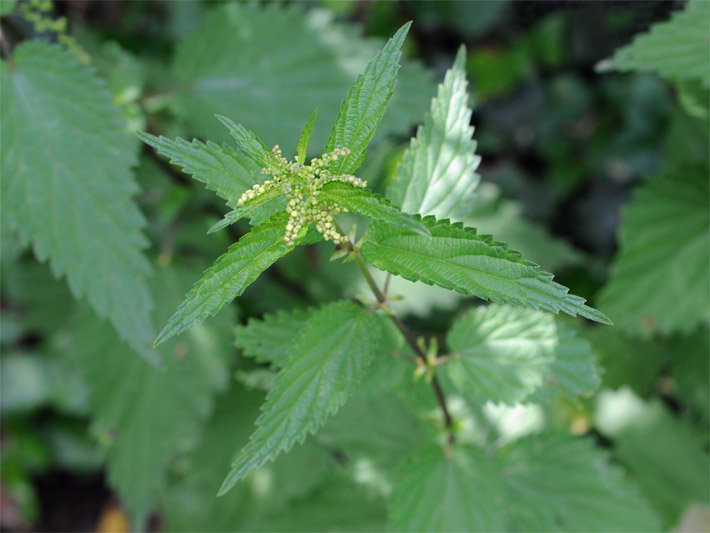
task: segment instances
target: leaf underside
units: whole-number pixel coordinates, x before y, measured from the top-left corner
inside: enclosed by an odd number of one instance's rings
[[[471,111],[469,107],[465,66],[466,51],[462,46],[451,69],[447,71],[444,82],[439,87],[437,96],[432,100],[430,112],[406,151],[387,190],[387,197],[406,212],[415,213],[460,221],[471,211],[474,192],[480,179],[475,171],[481,159],[475,153],[476,143],[472,138],[474,129],[470,126]]]

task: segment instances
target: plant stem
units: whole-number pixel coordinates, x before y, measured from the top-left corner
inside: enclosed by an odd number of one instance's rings
[[[409,345],[421,361],[426,364],[427,362],[427,356],[418,344],[416,338],[412,332],[402,321],[388,304],[386,295],[380,290],[366,265],[364,261],[352,244],[348,240],[348,247],[350,251],[354,256],[354,259],[372,292],[385,313],[399,330],[402,334]],[[447,453],[455,441],[455,435],[453,429],[454,421],[448,409],[444,392],[436,376],[433,376],[430,382],[439,407],[443,415],[444,420],[447,433]]]

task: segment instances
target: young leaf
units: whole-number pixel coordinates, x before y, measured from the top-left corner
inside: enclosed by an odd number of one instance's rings
[[[234,223],[243,218],[249,218],[254,226],[260,224],[280,211],[285,209],[285,201],[278,201],[283,199],[283,195],[279,189],[272,189],[262,194],[261,194],[241,205],[238,205],[220,221],[212,226],[207,233],[211,234],[220,230]]]
[[[405,213],[394,207],[382,197],[363,187],[357,187],[348,183],[335,181],[325,185],[320,192],[321,199],[336,203],[354,213],[389,225],[393,228],[403,232],[415,233],[427,237],[431,235],[429,229],[419,219]]]
[[[658,518],[635,488],[625,481],[621,472],[610,464],[604,454],[597,450],[591,440],[571,437],[559,434],[545,434],[523,438],[499,450],[499,460],[504,481],[508,514],[508,529],[516,531],[657,531],[660,526]]]
[[[266,315],[262,320],[250,319],[247,325],[239,326],[235,329],[235,346],[241,349],[244,354],[255,359],[260,362],[270,363],[282,367],[294,342],[307,321],[315,311],[304,309],[296,309],[289,311],[280,311],[272,315]]]
[[[311,316],[293,345],[282,370],[275,379],[274,385],[267,398],[262,414],[257,421],[257,428],[248,445],[240,452],[220,490],[223,495],[252,470],[261,466],[291,448],[295,443],[303,441],[309,433],[313,433],[346,402],[355,385],[359,382],[377,347],[378,323],[374,315],[350,302],[340,301],[325,306]]]
[[[554,313],[563,312],[573,316],[579,315],[594,321],[609,324],[608,318],[598,311],[585,305],[582,298],[568,294],[568,288],[554,282],[551,274],[541,271],[538,266],[521,258],[519,253],[509,250],[504,244],[496,242],[489,236],[479,236],[473,228],[465,228],[459,224],[451,224],[447,221],[437,221],[432,217],[422,219],[433,236],[405,235],[382,223],[376,223],[370,226],[367,239],[362,249],[363,257],[373,266],[408,279],[442,287],[493,301],[549,311]]]
[[[707,320],[707,312],[710,305],[710,276],[708,259],[710,255],[710,230],[709,189],[706,169],[696,167],[682,169],[669,175],[656,177],[639,189],[633,202],[625,209],[620,234],[620,251],[612,268],[611,279],[600,295],[600,305],[621,327],[634,334],[647,337],[656,331],[666,334],[676,331],[691,332],[699,323]]]
[[[261,168],[267,167],[274,161],[274,157],[270,149],[251,131],[240,124],[236,124],[230,119],[221,115],[216,115],[216,117],[227,129],[231,136],[235,140],[237,151],[242,153]]]
[[[298,142],[297,149],[297,163],[304,164],[307,156],[308,145],[317,116],[318,112],[316,108],[311,114],[305,124]]]
[[[693,0],[688,2],[684,10],[674,14],[669,21],[653,25],[649,32],[636,37],[632,43],[616,51],[611,61],[611,69],[623,71],[652,71],[672,80],[682,80],[691,79],[700,80],[706,88],[710,86],[710,49],[708,45],[708,29],[710,25],[710,2],[703,0]],[[607,67],[602,63],[602,70]]]
[[[448,458],[438,445],[428,445],[414,452],[402,466],[402,471],[395,484],[395,488],[390,507],[390,528],[395,531],[432,531],[453,532],[476,531],[502,531],[504,526],[504,514],[500,478],[495,468],[493,458],[487,457],[481,448],[473,446],[456,446]]]
[[[88,406],[93,419],[93,428],[107,448],[109,479],[120,495],[122,503],[137,520],[147,517],[154,508],[167,480],[168,468],[184,441],[195,436],[198,423],[209,415],[215,393],[226,386],[231,350],[229,334],[230,322],[227,316],[220,316],[177,341],[163,345],[160,350],[166,369],[158,370],[138,358],[130,356],[130,349],[87,309],[74,317],[71,354],[88,387]],[[152,282],[156,299],[156,320],[164,320],[171,313],[193,276],[191,272],[171,268],[161,270]]]
[[[213,119],[214,114],[225,115],[251,129],[270,145],[279,143],[285,153],[295,153],[299,133],[310,112],[318,107],[320,120],[314,125],[310,146],[324,146],[344,95],[382,44],[379,39],[363,39],[357,26],[338,22],[326,11],[308,9],[302,4],[232,2],[212,8],[193,32],[179,42],[172,67],[179,88],[170,101],[200,138],[226,140],[226,135]],[[434,90],[431,75],[418,63],[404,64],[396,95],[378,133],[406,134],[419,119],[420,111],[428,102]]]
[[[480,157],[475,155],[476,143],[472,138],[474,129],[470,126],[471,110],[468,106],[468,98],[465,65],[466,51],[463,45],[459,50],[452,68],[447,71],[444,82],[439,87],[437,96],[431,101],[431,110],[406,151],[387,190],[387,196],[405,212],[461,220],[471,211],[473,194],[480,178],[475,172],[480,162]]]
[[[219,257],[196,284],[160,333],[155,342],[156,346],[162,343],[193,325],[216,313],[225,305],[241,294],[264,271],[280,258],[293,249],[285,244],[284,239],[285,213],[280,213],[265,223],[255,228],[230,247],[226,253]],[[305,235],[305,228],[301,233]]]
[[[86,298],[99,316],[109,319],[121,337],[140,353],[148,353],[152,331],[150,315],[152,300],[145,281],[151,270],[140,250],[148,244],[141,232],[144,219],[130,197],[138,191],[130,169],[136,161],[130,137],[124,133],[118,110],[114,108],[102,82],[70,52],[42,41],[28,41],[17,46],[13,54],[13,67],[3,61],[1,67],[1,90],[2,140],[0,154],[2,178],[1,186],[2,212],[25,244],[30,243],[39,261],[48,260],[55,277],[65,276],[72,293],[76,298]]]
[[[400,65],[401,47],[411,25],[411,21],[400,28],[395,34],[368,64],[363,73],[359,76],[343,101],[324,152],[329,152],[336,148],[348,148],[351,153],[331,165],[334,174],[352,174],[362,163],[365,157],[367,148],[374,135],[376,130],[386,111],[394,90]]]
[[[227,202],[228,206],[235,207],[237,201],[244,191],[257,183],[260,170],[258,164],[244,155],[226,147],[222,147],[212,142],[203,143],[197,140],[190,142],[179,138],[172,140],[162,136],[158,137],[145,133],[138,132],[138,136],[146,143],[153,147],[160,153],[195,179],[205,184],[208,189],[213,191]]]
[[[536,391],[547,387],[572,395],[588,392],[598,388],[599,381],[594,362],[594,357],[589,342],[575,336],[574,332],[558,321],[551,314],[505,306],[491,305],[472,310],[455,322],[447,337],[447,345],[458,355],[443,365],[442,369],[453,385],[463,394],[480,404],[490,401],[512,404],[523,401]]]

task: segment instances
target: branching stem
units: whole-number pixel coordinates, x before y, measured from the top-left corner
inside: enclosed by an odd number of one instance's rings
[[[374,296],[385,313],[403,335],[405,339],[422,363],[427,364],[427,356],[419,345],[415,336],[409,328],[402,321],[388,303],[386,294],[381,291],[371,274],[366,264],[360,255],[358,250],[348,241],[348,248],[365,279]],[[442,413],[447,433],[447,452],[455,442],[454,425],[454,421],[448,409],[444,392],[439,381],[434,374],[430,382],[439,407]]]

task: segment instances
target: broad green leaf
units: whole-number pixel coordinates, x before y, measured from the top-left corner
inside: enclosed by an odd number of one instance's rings
[[[483,450],[474,446],[455,446],[449,457],[438,445],[429,445],[415,451],[402,466],[402,472],[396,483],[390,506],[390,526],[393,531],[449,531],[453,532],[476,531],[501,531],[504,525],[504,511],[500,482],[493,457],[487,457]]]
[[[505,486],[505,499],[508,517],[507,530],[516,531],[601,531],[656,531],[660,529],[659,519],[635,488],[625,480],[621,471],[609,463],[604,453],[597,450],[591,440],[558,434],[544,434],[516,440],[499,451],[499,463]]]
[[[541,271],[537,265],[521,258],[519,253],[509,250],[504,244],[496,242],[490,237],[477,235],[475,229],[427,217],[423,219],[432,234],[430,238],[418,235],[402,235],[395,229],[377,222],[369,227],[367,240],[362,249],[363,256],[373,266],[408,279],[455,290],[464,294],[491,300],[498,303],[505,303],[549,311],[554,313],[563,312],[573,316],[579,315],[601,323],[609,323],[608,319],[601,313],[585,305],[582,298],[568,294],[567,288],[554,282],[551,274]]]
[[[388,201],[364,187],[357,187],[348,183],[336,181],[326,184],[319,193],[321,199],[334,202],[354,213],[387,224],[393,228],[403,232],[415,233],[421,235],[430,236],[429,229],[419,219],[407,214],[392,206]]]
[[[257,470],[224,498],[215,498],[215,490],[224,477],[224,469],[234,457],[233,443],[242,445],[246,443],[263,399],[262,394],[247,390],[235,383],[225,395],[217,400],[213,416],[206,422],[199,437],[176,464],[171,484],[166,491],[163,507],[166,531],[255,531],[264,521],[267,516],[287,510],[291,501],[305,498],[324,482],[335,464],[329,452],[318,444],[311,441],[293,449],[290,453],[281,455],[276,461]]]
[[[265,316],[263,320],[250,319],[248,324],[238,326],[235,330],[235,346],[241,349],[245,355],[255,358],[259,362],[271,363],[277,366],[283,366],[294,342],[309,319],[315,311],[306,309],[296,309],[289,311],[280,311],[274,314]]]
[[[653,25],[648,33],[637,36],[632,43],[616,51],[611,60],[611,69],[623,71],[651,71],[669,79],[676,80],[696,79],[701,81],[706,88],[710,86],[710,49],[708,45],[708,29],[710,25],[710,3],[705,0],[691,0],[682,12],[675,13],[669,21]]]
[[[311,316],[293,345],[282,370],[277,377],[264,405],[263,413],[257,421],[257,428],[248,445],[240,452],[219,493],[224,494],[251,471],[290,449],[295,443],[303,441],[309,433],[313,433],[344,404],[355,386],[361,379],[377,347],[378,333],[378,323],[372,314],[350,302],[340,301],[325,306]]]
[[[242,205],[238,205],[220,221],[212,226],[208,231],[208,235],[214,233],[234,223],[243,218],[250,218],[252,225],[258,225],[272,217],[280,210],[285,210],[286,204],[282,192],[278,189],[272,189],[264,193],[258,195]]]
[[[378,39],[363,39],[357,26],[336,22],[332,13],[298,4],[232,2],[213,9],[194,32],[180,41],[172,67],[180,89],[171,98],[171,104],[186,120],[199,137],[222,141],[228,137],[214,120],[214,114],[225,115],[255,132],[270,146],[278,143],[286,155],[295,153],[300,130],[314,108],[319,110],[319,121],[314,124],[310,146],[324,147],[344,95],[383,43]],[[391,108],[381,125],[378,135],[391,133],[406,134],[419,117],[434,91],[431,75],[418,63],[404,64]]]
[[[494,184],[489,182],[480,184],[476,191],[475,197],[471,205],[471,212],[465,217],[464,225],[477,228],[478,233],[492,235],[513,249],[518,250],[525,257],[549,271],[554,272],[561,267],[580,264],[584,256],[564,241],[554,237],[542,226],[524,217],[520,203],[503,198],[500,189]]]
[[[400,28],[370,62],[351,88],[342,103],[329,137],[325,151],[329,152],[337,147],[350,149],[350,153],[330,166],[335,174],[351,174],[360,166],[365,158],[366,151],[386,111],[394,91],[400,64],[401,53],[400,49],[411,25],[410,21]]]
[[[707,425],[710,421],[710,383],[707,378],[710,374],[710,332],[707,327],[701,327],[694,334],[672,339],[668,348],[669,354],[673,361],[672,377],[676,384],[675,393],[691,410],[698,414],[700,419]]]
[[[444,82],[439,87],[437,96],[432,100],[430,113],[405,152],[387,191],[387,196],[405,212],[461,220],[471,211],[474,191],[480,179],[475,172],[481,158],[475,154],[476,143],[472,138],[474,131],[470,124],[472,110],[468,107],[467,81],[465,69],[466,51],[463,45],[459,50],[452,68],[447,71]]]
[[[299,164],[304,164],[308,153],[308,145],[317,116],[318,112],[316,108],[311,114],[305,124],[298,142],[297,149],[297,155],[296,159]]]
[[[252,160],[225,145],[221,147],[213,142],[203,143],[197,140],[190,142],[179,138],[172,140],[162,136],[158,137],[145,133],[138,132],[138,136],[157,151],[195,179],[205,184],[208,189],[213,191],[226,201],[230,207],[235,207],[237,201],[244,191],[259,181],[260,166]]]
[[[155,340],[156,346],[216,313],[223,307],[237,297],[268,268],[275,262],[293,249],[284,243],[284,231],[286,215],[282,213],[253,229],[230,247],[226,253],[219,257],[194,286]],[[305,227],[302,234],[306,232]]]
[[[707,503],[710,497],[709,482],[710,461],[704,443],[705,439],[685,420],[672,413],[658,401],[645,403],[626,389],[618,392],[601,394],[598,398],[596,421],[600,431],[614,442],[613,455],[628,468],[644,495],[662,516],[665,529],[676,525],[686,508],[693,503]]]
[[[199,421],[210,415],[214,393],[226,385],[231,352],[228,317],[224,316],[193,330],[182,339],[162,346],[160,352],[165,362],[165,368],[160,370],[131,355],[130,347],[121,341],[87,310],[76,315],[70,352],[89,389],[89,408],[93,421],[93,429],[107,449],[109,479],[120,495],[122,502],[136,519],[144,518],[151,512],[166,481],[168,467],[185,440],[196,434]],[[168,316],[189,284],[190,273],[173,269],[162,269],[155,278],[153,284],[157,302],[156,319],[163,320]]]
[[[455,322],[447,337],[447,345],[457,355],[441,367],[449,380],[461,393],[479,403],[490,401],[512,404],[522,402],[539,389],[544,389],[545,393],[562,393],[573,395],[590,392],[598,387],[599,382],[591,346],[588,341],[577,337],[572,329],[565,326],[548,313],[498,305],[491,305],[471,310]]]
[[[698,167],[687,167],[666,175],[655,177],[637,191],[634,200],[624,211],[620,233],[620,251],[612,267],[610,280],[600,295],[599,305],[620,327],[638,336],[647,337],[656,332],[666,334],[676,331],[690,333],[699,323],[707,321],[710,304],[710,192],[706,169]]]
[[[0,164],[2,175],[1,191],[3,219],[8,220],[24,244],[30,243],[39,261],[48,261],[55,277],[65,277],[73,295],[87,300],[101,317],[108,318],[122,338],[141,353],[148,354],[152,333],[150,315],[152,300],[145,281],[151,269],[140,250],[148,244],[141,232],[144,220],[131,198],[138,190],[131,173],[136,157],[127,134],[104,86],[91,69],[80,63],[68,50],[39,41],[29,41],[17,46],[13,53],[14,67],[2,61],[1,114],[3,118]]]

